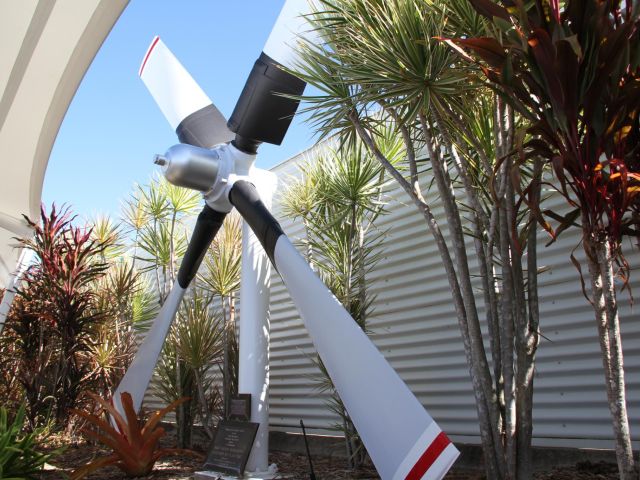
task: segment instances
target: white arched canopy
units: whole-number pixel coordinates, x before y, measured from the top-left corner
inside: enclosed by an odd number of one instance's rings
[[[44,175],[54,141],[68,107],[87,69],[104,40],[127,4],[129,0],[0,0],[0,15],[2,26],[0,31],[0,287],[5,287],[16,266],[20,252],[15,246],[14,237],[29,235],[29,228],[23,220],[22,214],[38,219]]]

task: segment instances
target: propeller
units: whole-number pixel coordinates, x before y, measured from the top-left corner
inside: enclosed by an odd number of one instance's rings
[[[206,205],[197,222],[176,283],[116,392],[129,391],[138,409],[169,327],[181,300],[225,214],[235,207],[252,229],[288,289],[315,346],[381,477],[386,480],[442,479],[460,453],[375,346],[301,256],[261,200],[252,178],[252,167],[260,142],[281,144],[297,107],[298,101],[273,93],[301,95],[305,86],[304,82],[279,67],[295,63],[295,40],[305,26],[301,15],[310,9],[308,0],[287,0],[261,54],[255,63],[228,124],[223,126],[223,117],[180,64],[159,39],[154,39],[141,67],[140,75],[182,142],[156,158],[168,180],[175,184],[203,191]]]
[[[157,35],[152,41],[145,55],[140,67],[139,76],[149,91],[170,125],[176,132],[181,143],[189,144],[207,148],[232,140],[234,135],[227,127],[227,121],[179,61]]]
[[[231,202],[255,232],[282,279],[337,390],[376,468],[382,479],[439,479],[444,476],[458,456],[459,452],[356,322],[313,271],[282,230],[279,224],[262,203],[254,186],[248,180],[237,180],[229,192]]]
[[[179,174],[174,178],[168,175],[169,180],[182,186],[199,190],[207,190],[210,185],[206,182],[216,178],[218,170],[211,171],[210,147],[231,140],[233,134],[227,127],[225,118],[157,35],[152,41],[139,70],[140,77],[182,143],[170,151],[173,162],[171,171],[189,171],[188,175]],[[139,410],[170,327],[190,283],[195,276],[206,252],[231,207],[224,206],[214,209],[206,204],[197,219],[188,247],[179,269],[177,279],[152,325],[138,349],[133,361],[113,394],[113,401],[116,408],[122,413],[121,392],[130,393],[135,411]],[[191,151],[184,156],[186,144],[199,148],[200,157]],[[169,166],[164,158],[157,155],[156,162],[167,170]]]

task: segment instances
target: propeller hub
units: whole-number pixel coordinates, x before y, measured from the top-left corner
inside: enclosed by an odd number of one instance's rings
[[[178,144],[173,146],[167,151],[165,155],[155,155],[154,160],[155,164],[161,166],[164,175],[170,183],[175,185],[205,192],[211,189],[218,179],[220,171],[220,156],[217,149],[210,150],[185,144]]]

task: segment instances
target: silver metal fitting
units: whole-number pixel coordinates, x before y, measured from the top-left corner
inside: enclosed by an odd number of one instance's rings
[[[177,144],[168,149],[165,155],[156,155],[154,158],[154,163],[162,167],[163,174],[169,182],[175,185],[205,192],[209,190],[216,182],[219,171],[219,162],[220,158],[217,150],[211,150],[197,147],[185,144]]]
[[[162,155],[158,154],[157,153],[154,157],[154,164],[161,166],[163,166],[167,165],[168,161],[167,158]]]

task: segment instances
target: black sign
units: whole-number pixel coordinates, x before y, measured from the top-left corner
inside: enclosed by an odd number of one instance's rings
[[[251,394],[239,394],[236,396],[231,398],[230,401],[229,418],[233,420],[249,421],[251,416]]]
[[[242,477],[251,450],[259,425],[258,423],[234,421],[232,420],[221,420],[218,425],[204,465],[205,469],[227,473]]]

